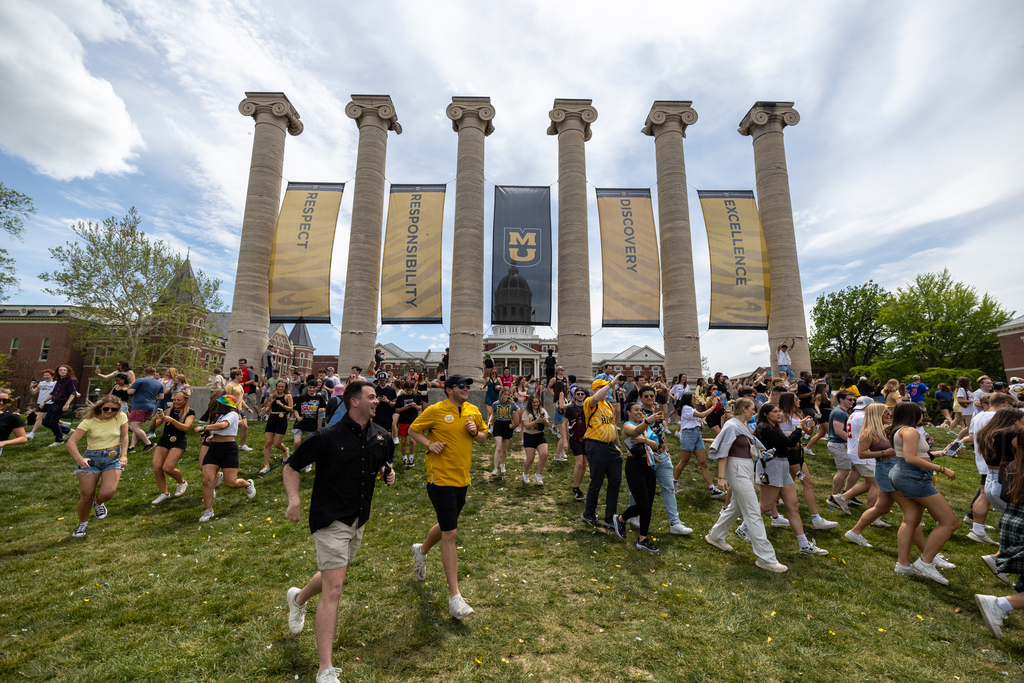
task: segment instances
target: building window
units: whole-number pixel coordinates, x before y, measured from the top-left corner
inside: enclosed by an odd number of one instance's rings
[[[206,353],[204,357],[204,364],[208,367],[210,367],[211,363],[211,357],[209,353]]]
[[[11,342],[10,351],[12,353],[16,352],[19,348],[20,342],[20,337],[14,337]]]
[[[49,351],[51,341],[49,337],[48,337],[43,339],[41,346],[40,361],[44,361],[48,359]]]

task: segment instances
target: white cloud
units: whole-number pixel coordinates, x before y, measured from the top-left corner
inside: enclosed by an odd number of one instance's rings
[[[0,3],[0,90],[4,103],[0,110],[0,147],[7,153],[23,158],[40,173],[59,180],[91,177],[98,173],[113,174],[128,173],[136,170],[132,163],[144,143],[124,104],[109,81],[93,76],[84,64],[85,50],[73,31],[78,30],[91,40],[119,39],[124,33],[124,20],[97,2],[82,3],[62,2],[54,4],[71,26],[42,4],[19,0]]]

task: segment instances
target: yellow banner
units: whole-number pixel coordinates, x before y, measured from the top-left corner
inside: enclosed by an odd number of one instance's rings
[[[438,324],[442,322],[441,289],[441,245],[445,190],[445,185],[391,185],[384,251],[381,273],[381,323],[423,323]]]
[[[330,281],[333,244],[339,211],[344,189],[344,183],[293,183],[289,182],[276,226],[269,273],[270,321],[278,322],[330,323]]]
[[[752,191],[698,191],[708,236],[711,265],[711,300],[709,329],[767,329],[770,310],[770,272],[764,236],[754,196]]]
[[[659,327],[661,298],[659,246],[655,227],[650,190],[645,189],[596,189],[601,236],[603,285],[603,327]]]

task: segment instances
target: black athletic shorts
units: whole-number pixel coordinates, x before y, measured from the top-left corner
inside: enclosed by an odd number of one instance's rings
[[[270,414],[268,418],[265,429],[265,433],[281,434],[282,435],[286,434],[288,427],[288,418],[283,415]]]
[[[505,439],[511,439],[513,436],[513,429],[511,421],[495,420],[493,431],[493,436]]]
[[[523,433],[523,448],[537,448],[542,444],[546,443],[546,438],[543,432],[539,434]]]
[[[805,460],[803,450],[792,450],[785,452],[790,466],[800,465],[801,466],[804,464]]]
[[[570,449],[574,456],[584,456],[584,448],[582,443],[578,442],[571,438],[570,437],[569,442]]]
[[[180,449],[184,450],[188,448],[188,443],[186,438],[182,436],[171,436],[164,433],[161,436],[156,446],[168,449]]]
[[[468,487],[439,486],[427,483],[427,489],[428,497],[434,507],[438,522],[441,531],[449,531],[457,528],[459,515],[466,502],[466,495]]]
[[[204,467],[207,465],[216,465],[222,469],[237,469],[239,466],[239,454],[238,444],[232,440],[228,442],[212,442],[203,462]]]
[[[714,412],[706,416],[705,420],[707,425],[710,427],[715,427],[713,426],[721,427],[721,422],[724,410],[720,411]]]

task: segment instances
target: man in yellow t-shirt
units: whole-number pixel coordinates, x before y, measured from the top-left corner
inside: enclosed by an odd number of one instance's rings
[[[444,384],[447,399],[425,409],[410,425],[408,435],[414,440],[427,448],[426,458],[427,488],[428,496],[435,509],[438,522],[429,531],[423,543],[412,545],[415,575],[420,581],[426,578],[426,553],[440,541],[442,560],[450,593],[449,606],[451,615],[458,620],[474,613],[459,593],[456,540],[459,514],[465,503],[470,477],[473,442],[486,443],[487,429],[480,412],[468,399],[472,379],[456,374],[447,378]]]
[[[619,449],[614,407],[606,399],[611,389],[623,380],[621,373],[611,378],[605,374],[599,375],[592,383],[593,395],[584,401],[584,415],[586,426],[583,445],[591,475],[582,520],[595,527],[601,526],[596,517],[597,502],[603,482],[607,478],[606,504],[604,526],[612,529],[613,518],[617,513],[617,501],[622,475],[622,455]]]

